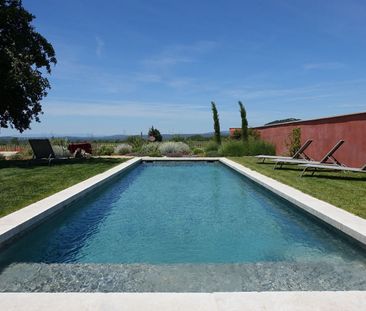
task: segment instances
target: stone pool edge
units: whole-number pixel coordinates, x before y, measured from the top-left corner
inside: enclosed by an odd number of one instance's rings
[[[326,202],[315,198],[296,189],[248,168],[238,163],[226,158],[220,158],[218,161],[266,188],[272,192],[289,201],[308,213],[312,215],[333,227],[362,244],[364,246],[366,246],[366,220],[362,218]]]
[[[333,310],[345,310],[354,311],[363,310],[366,303],[366,292],[360,291],[340,291],[318,292],[314,291],[302,292],[224,292],[202,293],[50,293],[0,293],[0,306],[2,310],[67,310],[71,311],[96,310],[109,310],[130,311],[137,310],[164,311],[211,311],[272,310]]]
[[[229,310],[233,311],[242,310],[363,310],[366,303],[366,291],[284,291],[279,292],[181,293],[0,293],[0,309],[7,310],[67,310],[124,310],[179,311],[210,310],[214,311]],[[316,199],[297,190],[225,158],[144,158],[131,159],[103,173],[93,177],[24,208],[0,219],[0,246],[31,226],[39,223],[64,207],[114,176],[143,161],[149,160],[156,161],[166,160],[170,161],[179,160],[218,161],[231,168],[277,194],[364,244],[366,244],[365,220],[340,209],[323,201]]]
[[[82,197],[97,187],[108,181],[112,178],[134,166],[141,162],[141,158],[132,158],[102,173],[96,175],[72,186],[25,207],[1,218],[0,219],[0,248],[10,242],[19,235],[25,231],[41,223],[54,214],[60,211],[70,203]]]
[[[366,247],[366,220],[328,203],[313,197],[298,190],[248,168],[238,163],[223,157],[203,157],[199,158],[185,157],[135,157],[124,162],[102,173],[97,175],[23,208],[4,217],[0,218],[0,247],[8,243],[14,238],[26,230],[40,223],[72,202],[83,196],[96,187],[100,185],[126,170],[144,161],[217,161],[241,174],[290,202],[357,241]]]

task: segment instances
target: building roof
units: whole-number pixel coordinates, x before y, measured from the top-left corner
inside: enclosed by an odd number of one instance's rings
[[[360,112],[356,113],[348,114],[332,116],[310,119],[305,120],[293,121],[278,123],[266,125],[255,127],[253,127],[254,129],[265,128],[280,126],[293,124],[294,125],[306,123],[311,122],[318,121],[322,122],[323,121],[342,118],[355,118],[359,117],[366,118],[366,112]]]

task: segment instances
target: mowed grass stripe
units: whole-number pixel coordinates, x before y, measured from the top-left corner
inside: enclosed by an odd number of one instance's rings
[[[310,173],[301,178],[302,168],[295,165],[287,165],[280,169],[273,170],[274,163],[269,161],[266,163],[258,163],[257,159],[253,157],[232,157],[230,159],[247,167],[297,189],[314,197],[330,203],[347,211],[366,219],[366,174],[362,173],[340,172],[334,172],[317,171],[312,177]]]
[[[93,158],[85,160],[67,160],[60,162],[55,162],[50,166],[43,164],[35,164],[29,165],[27,161],[0,161],[0,218],[19,209],[44,198],[71,186],[109,169],[125,161],[124,159]]]

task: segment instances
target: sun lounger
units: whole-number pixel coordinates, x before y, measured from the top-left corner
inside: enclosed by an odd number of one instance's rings
[[[292,157],[281,156],[265,155],[257,155],[256,158],[261,159],[263,159],[262,163],[264,163],[266,159],[271,159],[269,160],[278,159],[288,160],[291,159],[302,159],[311,160],[311,158],[305,154],[305,151],[309,146],[312,142],[310,139],[306,141]]]
[[[33,152],[33,160],[47,160],[49,165],[53,159],[56,159],[56,156],[48,139],[29,139],[29,142]]]
[[[304,159],[275,159],[271,160],[276,163],[275,164],[274,168],[275,170],[278,166],[279,165],[281,169],[283,165],[286,164],[321,164],[336,165],[340,166],[342,165],[334,156],[334,154],[340,147],[344,142],[343,140],[340,140],[330,149],[320,161],[311,161]],[[331,163],[327,162],[331,160]]]
[[[348,167],[336,165],[318,164],[302,164],[301,167],[304,167],[304,170],[302,171],[301,178],[305,173],[306,171],[310,170],[312,171],[312,175],[314,174],[316,170],[322,170],[320,169],[330,170],[347,172],[366,173],[366,164],[362,167],[360,168]]]

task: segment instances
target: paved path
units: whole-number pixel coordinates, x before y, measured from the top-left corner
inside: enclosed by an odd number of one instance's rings
[[[366,292],[350,291],[346,292],[257,292],[235,293],[146,293],[139,294],[127,293],[60,293],[56,294],[34,293],[6,293],[0,294],[0,310],[32,311],[39,310],[49,310],[56,311],[60,310],[75,311],[93,310],[124,311],[227,311],[252,311],[266,310],[297,311],[310,310],[314,311],[323,310],[335,311],[342,310],[352,311],[357,310],[364,311],[366,304]]]

